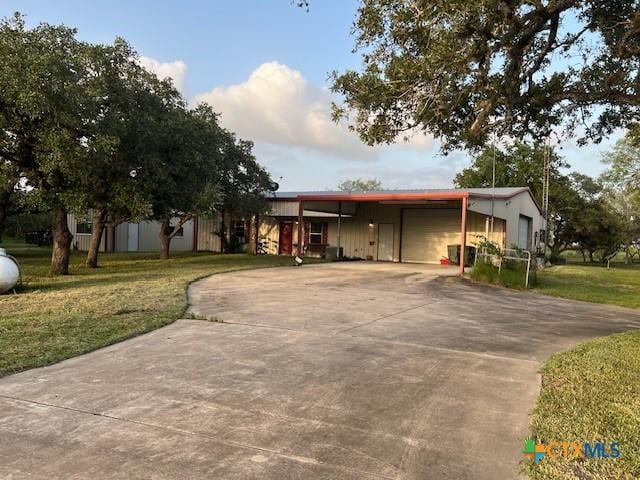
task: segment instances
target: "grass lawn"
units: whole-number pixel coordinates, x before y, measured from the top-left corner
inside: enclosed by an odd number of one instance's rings
[[[571,350],[557,354],[550,358],[542,369],[542,390],[532,417],[532,434],[540,443],[558,441],[620,442],[621,457],[614,460],[594,459],[583,461],[544,458],[537,466],[527,463],[523,468],[531,479],[640,479],[640,330],[606,337],[582,344]],[[640,266],[615,265],[610,270],[598,265],[568,264],[546,269],[538,274],[537,292],[555,296],[640,309]]]
[[[532,416],[532,433],[542,444],[554,441],[601,441],[608,445],[613,441],[619,442],[621,454],[619,458],[612,460],[592,459],[584,461],[574,461],[543,459],[537,466],[530,463],[523,464],[525,471],[532,479],[640,479],[640,332],[636,331],[610,336],[585,343],[571,350],[554,355],[542,369],[542,391]]]
[[[19,295],[8,294],[0,296],[0,376],[35,367],[46,365],[96,349],[163,326],[182,316],[187,306],[186,289],[190,282],[210,274],[249,268],[292,265],[292,259],[285,257],[239,255],[222,255],[206,253],[175,253],[169,261],[157,260],[157,254],[101,254],[101,268],[89,269],[84,266],[85,255],[81,252],[73,252],[71,268],[72,275],[54,278],[48,274],[50,249],[17,245],[6,242],[1,245],[21,262],[24,285],[18,289]]]
[[[633,308],[640,308],[640,264],[629,266],[618,264],[609,269],[599,265],[581,264],[568,264],[551,267],[538,273],[538,282],[536,290],[540,293],[561,297],[600,303],[604,303]]]

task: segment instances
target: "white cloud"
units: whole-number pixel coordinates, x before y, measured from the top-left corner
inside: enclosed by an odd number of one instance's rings
[[[181,60],[177,60],[169,62],[161,62],[155,59],[149,57],[141,56],[139,59],[139,63],[146,69],[156,74],[161,80],[168,77],[172,79],[175,86],[179,91],[184,92],[184,82],[187,70],[187,65]]]
[[[335,124],[331,119],[330,107],[333,97],[326,89],[311,83],[298,71],[277,62],[269,62],[261,65],[253,71],[247,81],[234,85],[217,87],[210,91],[196,96],[195,102],[206,102],[223,115],[221,121],[224,126],[244,137],[258,142],[286,146],[300,147],[350,159],[375,159],[383,147],[372,148],[362,143],[355,133],[349,131],[345,124]],[[431,145],[430,140],[423,136],[414,136],[412,140],[402,148],[422,149]]]

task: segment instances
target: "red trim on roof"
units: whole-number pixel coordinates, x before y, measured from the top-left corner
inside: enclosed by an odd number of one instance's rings
[[[356,193],[306,194],[284,197],[271,197],[267,199],[270,201],[375,201],[379,201],[402,200],[406,201],[429,200],[459,200],[463,198],[483,198],[510,199],[522,193],[527,192],[541,214],[543,214],[542,209],[536,199],[533,195],[529,187],[523,187],[510,194],[503,194],[497,193],[494,195],[489,192],[469,192],[468,190],[450,191],[410,192],[404,193],[400,192]]]
[[[303,201],[385,201],[404,200],[408,201],[427,200],[436,200],[461,199],[469,197],[469,192],[425,192],[421,193],[355,193],[316,195],[298,195],[296,200]]]

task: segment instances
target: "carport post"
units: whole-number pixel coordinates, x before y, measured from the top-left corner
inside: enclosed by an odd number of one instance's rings
[[[297,255],[302,258],[303,254],[303,247],[304,235],[303,226],[304,218],[303,214],[304,212],[303,205],[303,201],[299,200],[298,218],[297,241]]]
[[[340,200],[338,203],[338,208],[337,229],[337,259],[340,260],[341,258],[340,250],[341,244],[341,227],[342,207],[342,203]]]
[[[460,266],[460,275],[464,274],[465,270],[465,264],[466,236],[467,230],[466,223],[467,217],[468,197],[464,196],[462,199],[461,216],[461,240],[460,245],[461,245],[459,258]]]

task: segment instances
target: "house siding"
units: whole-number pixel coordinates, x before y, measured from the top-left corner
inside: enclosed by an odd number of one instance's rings
[[[86,251],[89,249],[91,234],[81,234],[77,233],[77,228],[78,222],[76,218],[73,214],[67,214],[67,221],[69,230],[73,236],[71,247],[75,250]],[[99,251],[106,251],[107,238],[108,232],[105,228],[102,238]],[[92,212],[88,212],[88,217],[90,218]]]
[[[447,256],[447,245],[460,243],[461,208],[460,201],[445,201],[420,204],[405,204],[401,205],[359,202],[356,209],[352,204],[348,210],[356,214],[341,218],[341,236],[340,241],[344,256],[378,260],[378,224],[394,224],[393,261],[401,261],[403,212],[410,209],[431,210],[442,210],[436,215],[448,217],[446,223],[451,227],[432,246],[435,253],[429,256],[431,262],[437,262],[441,256]],[[508,221],[503,217],[515,217],[515,235],[517,240],[517,219],[521,211],[533,219],[533,232],[540,223],[535,221],[536,217],[534,213],[535,205],[529,198],[529,205],[526,197],[517,198],[517,202],[506,205],[508,200],[496,198],[496,203],[493,234],[490,230],[490,212],[486,213],[485,199],[472,199],[469,204],[475,204],[477,212],[469,208],[467,215],[467,227],[466,244],[474,247],[485,237],[504,247],[508,245],[509,236]],[[290,221],[294,223],[293,234],[293,244],[297,245],[297,229],[296,225],[298,208],[297,202],[277,201],[272,205],[281,205],[276,209],[272,208],[271,212],[277,212],[289,215],[273,216],[263,216],[260,223],[259,236],[261,240],[267,240],[269,254],[277,254],[279,250],[279,230],[281,221]],[[305,222],[314,221],[321,221],[327,224],[327,240],[329,245],[337,247],[337,218],[333,216],[320,217],[318,213],[305,210]],[[321,208],[319,203],[315,201],[315,208]],[[373,221],[373,226],[368,225]]]
[[[535,203],[528,192],[525,191],[508,199],[496,199],[494,206],[494,216],[506,220],[506,237],[504,246],[510,248],[518,243],[518,226],[520,214],[532,219],[531,232],[535,239],[535,232],[539,232],[544,227],[543,223],[544,219],[540,213]],[[487,215],[491,215],[491,199],[485,198],[472,198],[469,203],[469,209],[475,212]],[[532,237],[531,242],[532,249],[536,248]],[[495,229],[497,232],[498,228],[496,225]]]
[[[218,232],[220,227],[220,222],[218,218],[212,218],[198,217],[197,242],[197,251],[206,251],[221,252],[221,243],[219,235],[215,232]]]

